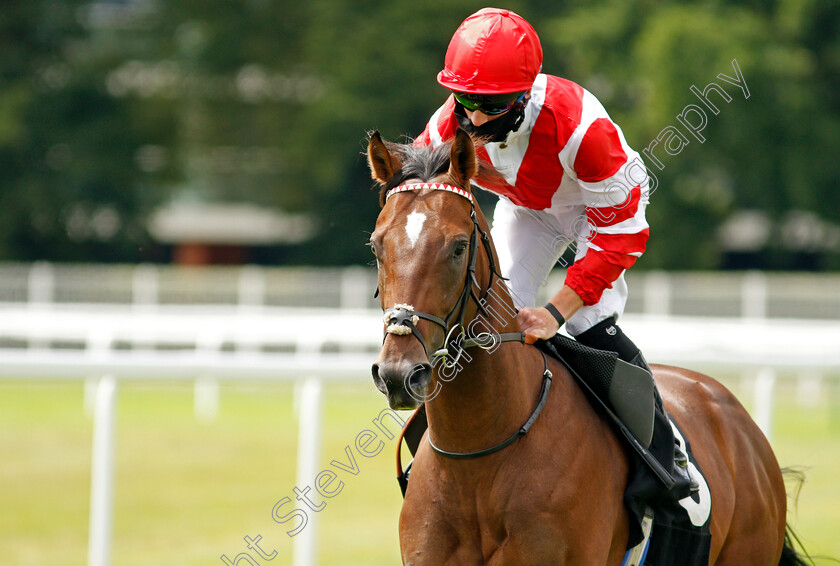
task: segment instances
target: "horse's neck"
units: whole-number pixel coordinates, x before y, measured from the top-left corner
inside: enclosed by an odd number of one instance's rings
[[[440,448],[450,451],[473,451],[488,448],[514,433],[525,421],[532,411],[540,386],[544,367],[541,357],[535,348],[523,346],[520,342],[505,342],[485,350],[479,347],[462,350],[461,357],[453,368],[437,367],[433,386],[439,390],[433,399],[427,402],[426,406],[433,442]],[[476,317],[469,326],[469,333],[475,338],[484,332],[498,334],[520,331],[515,319],[516,313],[504,282],[498,281],[481,301],[488,315]]]

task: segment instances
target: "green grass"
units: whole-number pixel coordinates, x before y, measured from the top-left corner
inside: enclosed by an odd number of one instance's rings
[[[796,394],[792,386],[782,387],[777,393],[777,404],[785,408],[777,412],[774,424],[774,447],[781,466],[798,468],[805,472],[806,480],[801,489],[798,500],[789,499],[789,521],[794,527],[808,551],[813,555],[822,555],[840,558],[840,457],[840,389],[836,380],[829,384],[824,384],[823,391],[826,397],[815,405],[802,407],[795,403]],[[789,495],[795,493],[796,484],[788,482]],[[827,560],[817,560],[818,564],[822,563],[829,564]]]
[[[291,564],[293,539],[285,534],[296,522],[281,525],[272,519],[272,507],[286,496],[294,499],[297,426],[291,385],[222,385],[219,417],[211,423],[198,422],[193,415],[193,388],[185,384],[143,384],[122,382],[119,387],[113,549],[114,566],[222,564],[222,553],[232,559],[246,550],[261,564]],[[92,422],[84,413],[84,386],[79,382],[34,383],[0,381],[0,555],[8,565],[86,565],[87,550]],[[362,429],[376,430],[370,423],[385,406],[380,394],[366,383],[347,385],[330,384],[326,388],[320,469],[330,469],[330,460],[346,461],[345,447],[351,445],[359,473],[336,472],[345,487],[317,514],[321,565],[368,566],[399,564],[397,525],[401,499],[394,477],[394,440],[387,441],[381,453],[371,458],[361,458],[353,442]],[[840,557],[840,473],[840,389],[825,384],[815,406],[799,405],[793,384],[784,380],[777,391],[774,443],[781,466],[803,466],[808,476],[790,520],[811,553]],[[260,537],[263,550],[278,553],[272,561],[263,560],[247,548],[243,536]],[[732,380],[734,391],[748,401],[749,389]]]

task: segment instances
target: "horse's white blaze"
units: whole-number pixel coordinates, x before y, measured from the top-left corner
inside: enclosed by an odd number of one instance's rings
[[[426,219],[426,215],[415,211],[408,215],[406,225],[405,227],[406,233],[410,241],[412,247],[416,244]]]

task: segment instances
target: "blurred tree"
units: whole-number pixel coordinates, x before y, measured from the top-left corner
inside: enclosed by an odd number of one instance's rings
[[[721,264],[723,250],[714,236],[716,226],[738,209],[760,209],[779,221],[794,209],[812,210],[827,222],[840,222],[838,195],[838,166],[834,157],[840,149],[840,119],[837,90],[829,87],[831,75],[837,76],[836,54],[833,69],[830,44],[837,45],[838,3],[815,0],[793,0],[771,3],[709,1],[696,3],[603,0],[574,7],[549,25],[553,31],[546,42],[564,53],[569,76],[594,92],[623,127],[630,143],[638,150],[649,148],[668,125],[682,130],[687,146],[667,156],[661,143],[654,153],[662,160],[662,170],[646,156],[646,164],[659,181],[647,214],[652,226],[651,244],[640,265],[671,268],[715,268]],[[676,119],[689,104],[700,105],[708,121],[699,141]],[[732,100],[728,103],[711,93],[721,113],[715,115],[689,90],[693,86],[702,91],[712,81],[724,88]],[[732,61],[737,61],[750,98],[739,87],[718,78],[720,73],[736,79]],[[781,234],[775,233],[772,248],[784,247]],[[699,124],[699,115],[686,117]],[[786,267],[784,258],[775,266]]]
[[[85,249],[81,242],[90,238],[98,243],[111,242],[119,229],[130,229],[134,206],[132,193],[115,190],[130,184],[132,165],[131,144],[127,118],[100,89],[90,82],[88,63],[75,47],[84,33],[75,17],[79,2],[32,2],[15,1],[5,3],[0,22],[0,168],[4,172],[0,197],[0,256],[10,259],[32,259],[42,257],[84,258],[90,254],[103,259],[117,257],[127,251],[106,245]],[[78,222],[80,216],[95,222]]]
[[[364,155],[366,144],[364,132],[379,129],[386,139],[405,140],[420,134],[432,113],[444,102],[449,93],[436,82],[450,38],[463,19],[479,7],[471,0],[431,0],[424,2],[396,2],[389,0],[313,0],[310,4],[315,16],[305,47],[306,59],[326,77],[326,88],[323,97],[302,112],[298,135],[300,155],[296,162],[308,168],[309,183],[319,201],[315,208],[322,212],[323,230],[316,241],[300,250],[299,260],[316,257],[330,263],[369,262],[369,253],[365,245],[378,213],[378,204]],[[555,2],[510,1],[505,6],[535,20],[559,13]],[[313,149],[320,162],[312,163]]]
[[[469,0],[309,0],[10,0],[0,13],[0,168],[0,259],[127,261],[154,260],[144,226],[147,213],[165,201],[244,201],[316,215],[321,230],[313,241],[262,255],[265,261],[318,264],[364,263],[370,258],[363,245],[379,211],[363,155],[366,131],[378,129],[389,139],[417,135],[448,93],[435,82],[451,35],[461,20],[481,6]],[[645,158],[659,182],[649,210],[653,239],[641,267],[712,268],[722,265],[723,251],[714,235],[717,227],[739,209],[763,210],[780,226],[792,210],[808,211],[823,222],[840,223],[840,165],[840,5],[834,0],[706,0],[688,3],[676,0],[511,0],[505,4],[531,21],[541,36],[545,53],[544,70],[581,83],[601,100],[637,150],[648,149],[690,104],[701,104],[689,88],[716,82],[732,97],[715,116],[709,111],[701,142],[682,127],[688,143],[675,155],[666,155],[662,143],[652,148],[662,167]],[[790,266],[782,232],[763,257],[767,266]],[[751,96],[717,77],[720,73],[733,77],[735,59]]]

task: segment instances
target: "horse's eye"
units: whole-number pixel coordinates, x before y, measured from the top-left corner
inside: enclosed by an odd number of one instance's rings
[[[371,251],[374,256],[376,256],[376,250],[375,245],[371,242],[369,245]]]
[[[454,257],[459,257],[464,254],[464,253],[469,245],[465,242],[459,242],[455,248],[454,253]]]

